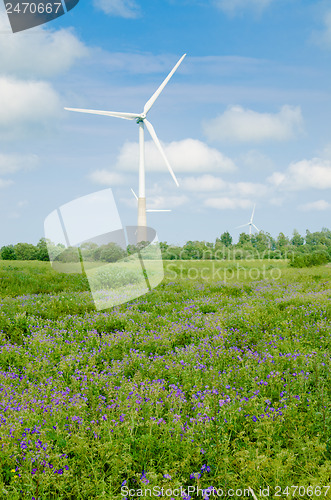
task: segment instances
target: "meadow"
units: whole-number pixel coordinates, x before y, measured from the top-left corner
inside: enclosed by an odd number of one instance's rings
[[[96,312],[86,278],[80,274],[58,274],[45,262],[0,261],[0,453],[1,461],[0,498],[56,500],[154,498],[153,490],[160,493],[159,498],[240,498],[250,487],[257,497],[296,498],[331,498],[331,395],[330,372],[331,306],[330,267],[322,266],[306,269],[289,268],[287,261],[172,261],[165,262],[165,279],[156,289],[140,298],[109,310]]]

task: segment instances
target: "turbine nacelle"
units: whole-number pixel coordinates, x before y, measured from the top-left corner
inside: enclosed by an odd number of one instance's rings
[[[146,120],[147,115],[146,113],[142,113],[136,116],[136,123],[138,124],[144,122],[145,118]]]

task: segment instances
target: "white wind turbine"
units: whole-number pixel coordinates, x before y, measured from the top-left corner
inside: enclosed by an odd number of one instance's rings
[[[135,120],[139,127],[139,148],[140,152],[139,165],[139,184],[138,207],[138,228],[139,230],[138,241],[142,241],[146,239],[146,205],[145,182],[145,158],[144,135],[144,125],[145,125],[164,160],[167,167],[177,187],[179,186],[178,182],[157,136],[153,126],[147,119],[147,115],[150,110],[168,82],[184,59],[186,55],[185,53],[180,59],[166,78],[156,91],[146,103],[142,113],[130,113],[106,111],[71,108],[65,108],[66,110],[78,112],[87,113],[110,116],[130,120]]]
[[[235,228],[240,228],[244,227],[249,226],[249,235],[251,238],[252,232],[252,227],[253,227],[258,231],[260,231],[253,222],[254,213],[255,211],[255,205],[256,207],[255,203],[254,205],[251,217],[249,222],[243,225],[238,226]]]

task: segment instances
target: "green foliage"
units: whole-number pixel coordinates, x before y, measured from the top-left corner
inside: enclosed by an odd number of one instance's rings
[[[175,246],[167,246],[166,251],[165,249],[162,253],[162,256],[164,260],[180,260],[182,257],[183,259],[183,252],[181,247]]]
[[[225,246],[227,247],[231,246],[232,242],[232,237],[228,231],[227,231],[223,233],[220,238],[220,242]]]
[[[21,345],[24,343],[24,337],[26,338],[29,334],[28,319],[25,311],[22,313],[17,313],[12,319],[8,318],[5,314],[0,314],[0,331],[3,337],[13,343]]]
[[[34,245],[26,243],[17,243],[14,247],[14,249],[17,260],[36,260],[38,256],[38,251],[36,247]]]
[[[241,234],[240,232],[238,243],[239,245],[243,246],[250,243],[250,238],[248,234],[243,232]]]
[[[304,254],[294,254],[292,258],[290,259],[289,264],[291,267],[300,268],[316,266],[324,265],[331,259],[328,253],[324,251],[315,251],[315,252]]]
[[[90,298],[85,277],[55,273],[47,262],[0,262],[0,336],[3,418],[0,433],[2,443],[0,485],[2,497],[17,500],[31,497],[58,500],[102,498],[120,499],[123,481],[131,488],[187,488],[190,484],[205,488],[211,485],[225,490],[251,487],[259,497],[259,488],[270,488],[270,498],[276,486],[301,485],[305,487],[329,484],[331,479],[330,359],[331,319],[330,267],[292,269],[282,260],[172,262],[165,264],[165,281],[149,294],[110,310],[96,312]],[[190,476],[197,471],[202,475],[197,480]],[[200,470],[207,464],[211,471]]]
[[[100,249],[100,259],[101,261],[110,262],[115,262],[119,260],[124,258],[127,255],[125,251],[119,246],[115,243],[109,243],[109,244],[101,246]]]
[[[250,236],[246,233],[241,233],[237,244],[233,244],[232,237],[228,231],[224,232],[214,243],[203,241],[188,241],[182,247],[169,244],[165,242],[160,242],[160,248],[163,260],[234,260],[265,259],[287,259],[299,253],[308,254],[314,252],[322,253],[326,252],[331,258],[331,231],[325,228],[318,232],[311,233],[307,230],[306,238],[302,237],[295,229],[291,240],[281,232],[275,240],[269,233],[261,231]],[[48,253],[50,253],[51,260],[65,264],[80,262],[80,254],[76,247],[65,248],[62,244],[55,244],[42,238],[36,246],[24,243],[2,247],[0,254],[2,260],[34,260],[49,261]],[[103,262],[117,262],[143,250],[144,259],[159,260],[159,250],[148,242],[143,242],[139,245],[128,245],[125,250],[113,242],[106,245],[98,245],[92,242],[85,242],[80,249],[81,255],[84,262],[98,261]],[[299,259],[301,263],[305,259]]]
[[[79,252],[77,247],[68,247],[61,251],[54,259],[54,261],[58,262],[67,263],[76,263],[80,262],[80,257]]]
[[[136,271],[132,270],[129,270],[124,267],[120,268],[115,266],[104,266],[97,270],[93,276],[90,280],[91,285],[96,289],[114,289],[122,287],[126,285],[136,284],[142,281],[145,283],[141,273],[141,269]]]
[[[0,297],[4,297],[9,296],[14,297],[23,295],[44,294],[55,294],[68,291],[73,292],[80,292],[89,291],[88,281],[85,277],[79,274],[75,274],[71,276],[53,271],[50,264],[45,262],[27,262],[15,261],[9,264],[8,260],[0,263]]]
[[[305,486],[329,485],[331,477],[330,393],[330,267],[295,270],[281,260],[239,261],[212,262],[168,262],[164,283],[147,295],[111,310],[99,312],[94,311],[81,275],[56,275],[47,263],[1,262],[0,286],[6,276],[10,278],[2,296],[0,317],[2,392],[6,423],[0,427],[2,445],[0,485],[3,496],[16,500],[35,497],[59,500],[102,498],[120,499],[123,480],[132,488],[162,486],[166,489],[194,485],[205,488],[212,485],[225,490],[251,487],[257,495],[261,486],[275,493],[275,486],[300,485]],[[209,473],[200,471],[206,463],[210,468]],[[272,279],[275,269],[281,273],[278,279]],[[17,283],[21,283],[20,296],[16,296]],[[202,474],[197,480],[189,476],[197,472]],[[38,289],[38,282],[44,293],[31,292]],[[148,486],[141,474],[146,473]],[[46,449],[38,447],[39,439]]]
[[[49,261],[49,257],[47,245],[47,241],[45,238],[41,238],[38,243],[36,248],[37,250],[37,260],[44,261]]]
[[[16,260],[17,258],[13,245],[9,245],[1,248],[1,256],[2,260]]]
[[[296,229],[293,232],[293,236],[291,240],[291,244],[296,247],[298,247],[304,245],[305,239],[304,241],[304,237],[301,236]]]

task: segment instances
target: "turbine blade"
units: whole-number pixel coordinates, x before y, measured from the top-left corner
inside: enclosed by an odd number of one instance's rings
[[[249,223],[246,223],[246,224],[235,227],[236,228],[240,228],[245,227],[249,225]]]
[[[179,66],[185,57],[186,55],[185,53],[180,59],[166,78],[156,91],[152,96],[146,103],[144,107],[144,113],[147,114],[162,91]]]
[[[145,118],[144,122],[154,142],[162,156],[173,179],[177,186],[178,187],[180,186],[179,185],[175,175],[169,163],[162,147],[154,129],[153,125],[146,119]]]
[[[252,224],[255,229],[259,232],[260,231],[256,226],[255,224]]]
[[[255,205],[256,207],[255,203],[254,205],[251,218],[250,221],[251,222],[253,222],[254,213],[255,211]]]
[[[63,108],[66,110],[77,112],[94,114],[101,115],[116,117],[124,119],[132,120],[136,119],[140,117],[140,114],[128,113],[116,112],[106,111],[96,110],[92,110],[73,108]]]
[[[137,201],[138,199],[138,197],[133,189],[131,187],[131,190],[133,194],[136,199]]]

